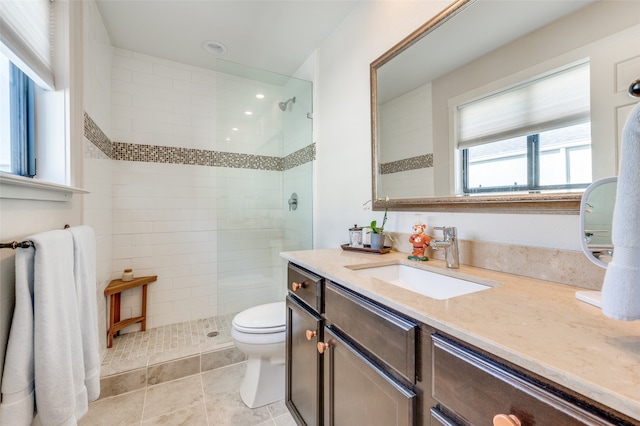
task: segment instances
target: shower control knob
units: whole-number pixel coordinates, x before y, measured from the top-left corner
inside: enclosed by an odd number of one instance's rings
[[[317,336],[317,331],[313,330],[306,330],[306,339],[310,341],[311,340],[316,336]]]
[[[303,283],[293,282],[292,283],[292,290],[295,292],[305,287]]]
[[[330,344],[325,342],[318,342],[317,347],[319,353],[322,354],[329,348]]]

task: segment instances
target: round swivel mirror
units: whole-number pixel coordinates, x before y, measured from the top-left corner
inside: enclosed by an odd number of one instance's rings
[[[617,185],[617,177],[609,177],[597,181],[591,184],[585,191],[582,197],[580,212],[580,238],[582,249],[585,254],[592,262],[601,267],[606,268],[607,264],[612,260],[614,249],[611,236],[612,224]]]

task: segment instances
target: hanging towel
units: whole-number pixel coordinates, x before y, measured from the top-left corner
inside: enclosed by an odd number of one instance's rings
[[[31,424],[34,417],[35,406],[34,367],[33,323],[34,249],[30,248],[17,250],[15,257],[15,306],[5,358],[1,389],[2,395],[2,401],[0,405],[0,425],[6,425],[27,426]]]
[[[631,321],[640,318],[640,173],[638,173],[638,164],[640,164],[640,103],[632,110],[623,129],[621,156],[612,227],[612,240],[614,247],[614,254],[613,259],[607,267],[602,290],[602,310],[605,315],[614,319]]]
[[[100,362],[98,324],[97,320],[96,275],[96,245],[94,232],[90,226],[78,226],[67,229],[71,232],[73,243],[74,269],[75,286],[78,306],[78,311],[82,341],[84,364],[85,384],[90,402],[98,399],[100,392]]]
[[[56,230],[39,234],[30,238],[35,244],[34,271],[34,365],[37,420],[44,426],[59,426],[76,425],[79,418],[86,414],[88,407],[87,391],[85,385],[82,339],[79,321],[73,268],[73,243],[71,233],[63,230]]]

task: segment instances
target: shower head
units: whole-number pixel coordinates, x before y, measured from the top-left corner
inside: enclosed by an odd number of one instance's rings
[[[278,104],[280,109],[283,111],[286,111],[289,103],[295,103],[296,99],[297,98],[293,97],[283,102],[281,102]]]

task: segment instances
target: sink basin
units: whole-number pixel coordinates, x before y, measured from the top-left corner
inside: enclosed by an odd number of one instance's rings
[[[402,264],[395,264],[393,265],[382,265],[366,266],[358,265],[349,268],[361,274],[366,275],[402,288],[424,295],[434,299],[442,300],[489,289],[499,284],[479,279],[482,283],[439,273]]]

